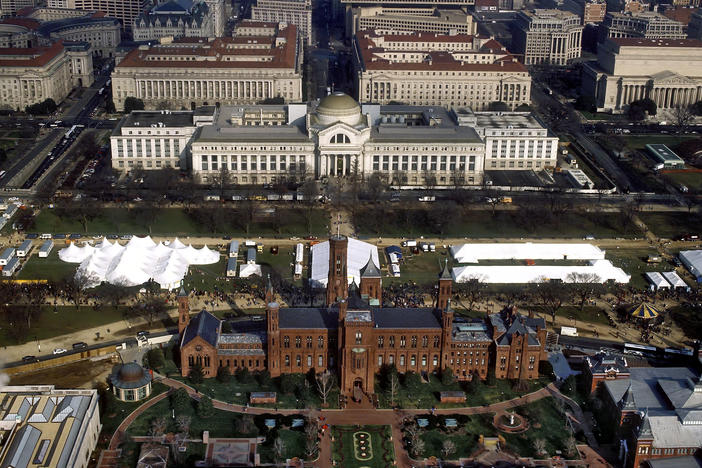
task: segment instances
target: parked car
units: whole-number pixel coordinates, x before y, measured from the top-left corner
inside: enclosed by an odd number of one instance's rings
[[[73,233],[69,235],[69,239],[79,239],[83,236],[81,234],[77,233]]]
[[[106,236],[108,240],[109,239],[114,240],[119,239],[119,236],[115,234],[111,234]]]
[[[55,348],[52,353],[55,355],[62,354],[67,352],[67,349],[63,348]]]
[[[39,236],[39,234],[35,233],[30,233],[26,235],[26,239],[37,239]]]
[[[75,350],[80,349],[84,349],[88,347],[88,344],[84,342],[75,342],[77,343],[73,343],[72,348]]]
[[[29,363],[30,362],[38,362],[38,358],[35,356],[31,355],[27,355],[22,358],[22,361],[25,362]]]

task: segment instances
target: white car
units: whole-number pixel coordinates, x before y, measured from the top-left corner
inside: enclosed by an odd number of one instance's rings
[[[57,348],[53,350],[53,354],[55,355],[62,354],[67,352],[67,349],[63,348]]]

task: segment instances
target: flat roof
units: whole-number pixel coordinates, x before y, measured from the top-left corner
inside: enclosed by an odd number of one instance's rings
[[[194,126],[193,119],[193,111],[133,111],[121,120],[117,128],[128,127],[149,127],[161,123],[166,127],[183,127]]]
[[[654,158],[660,162],[667,163],[683,163],[684,165],[684,160],[678,156],[675,152],[665,145],[663,144],[647,144],[645,147]]]

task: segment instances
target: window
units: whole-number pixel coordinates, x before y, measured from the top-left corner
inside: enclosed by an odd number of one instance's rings
[[[405,336],[401,336],[400,339],[400,347],[403,348],[406,346],[406,340]]]
[[[394,336],[390,336],[389,339],[389,346],[390,348],[394,348],[395,344],[395,338]]]
[[[284,336],[283,340],[284,348],[289,348],[290,344],[290,340],[288,336]]]
[[[306,341],[306,347],[308,348],[312,348],[313,345],[313,341],[311,336],[307,336]]]
[[[362,333],[360,332],[356,332],[355,335],[355,343],[357,344],[361,344],[362,342]]]
[[[384,356],[380,355],[378,357],[378,367],[382,367],[383,363],[383,357]]]
[[[302,356],[298,355],[296,357],[296,364],[299,368],[301,365],[301,357]]]
[[[310,367],[312,366],[312,357],[313,356],[309,355],[307,357],[307,366]]]
[[[400,366],[404,366],[405,364],[405,357],[404,355],[400,355]]]
[[[435,336],[433,342],[433,347],[438,348],[439,346],[439,337],[437,336]]]
[[[421,365],[424,366],[428,365],[427,364],[427,357],[426,355],[422,355],[421,361]]]
[[[416,366],[416,357],[415,355],[411,355],[410,360],[410,364],[412,367]]]
[[[301,338],[302,337],[298,336],[296,337],[295,338],[295,347],[297,348],[301,348]]]
[[[290,366],[290,357],[289,355],[285,355],[285,364],[286,366]]]
[[[323,336],[319,336],[318,339],[318,348],[323,348],[324,346],[324,338]]]
[[[438,366],[438,356],[436,355],[434,355],[432,360],[433,366]]]
[[[417,336],[412,336],[411,339],[411,346],[412,348],[416,348],[417,346]]]
[[[378,346],[379,348],[383,348],[384,346],[384,337],[380,336],[379,338],[378,336]]]
[[[347,135],[339,133],[339,134],[334,135],[331,140],[332,145],[333,144],[351,144],[350,139]]]
[[[388,361],[389,365],[393,365],[394,363],[394,354],[393,356],[392,354],[388,356]]]
[[[323,357],[324,356],[320,355],[318,357],[318,367],[323,367]]]
[[[422,347],[427,347],[428,345],[428,335],[427,337],[426,335],[422,337]]]

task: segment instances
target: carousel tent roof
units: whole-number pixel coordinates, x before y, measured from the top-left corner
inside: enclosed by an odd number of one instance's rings
[[[657,309],[650,304],[644,302],[632,308],[629,313],[632,317],[636,318],[647,319],[651,319],[656,317],[660,314]]]

